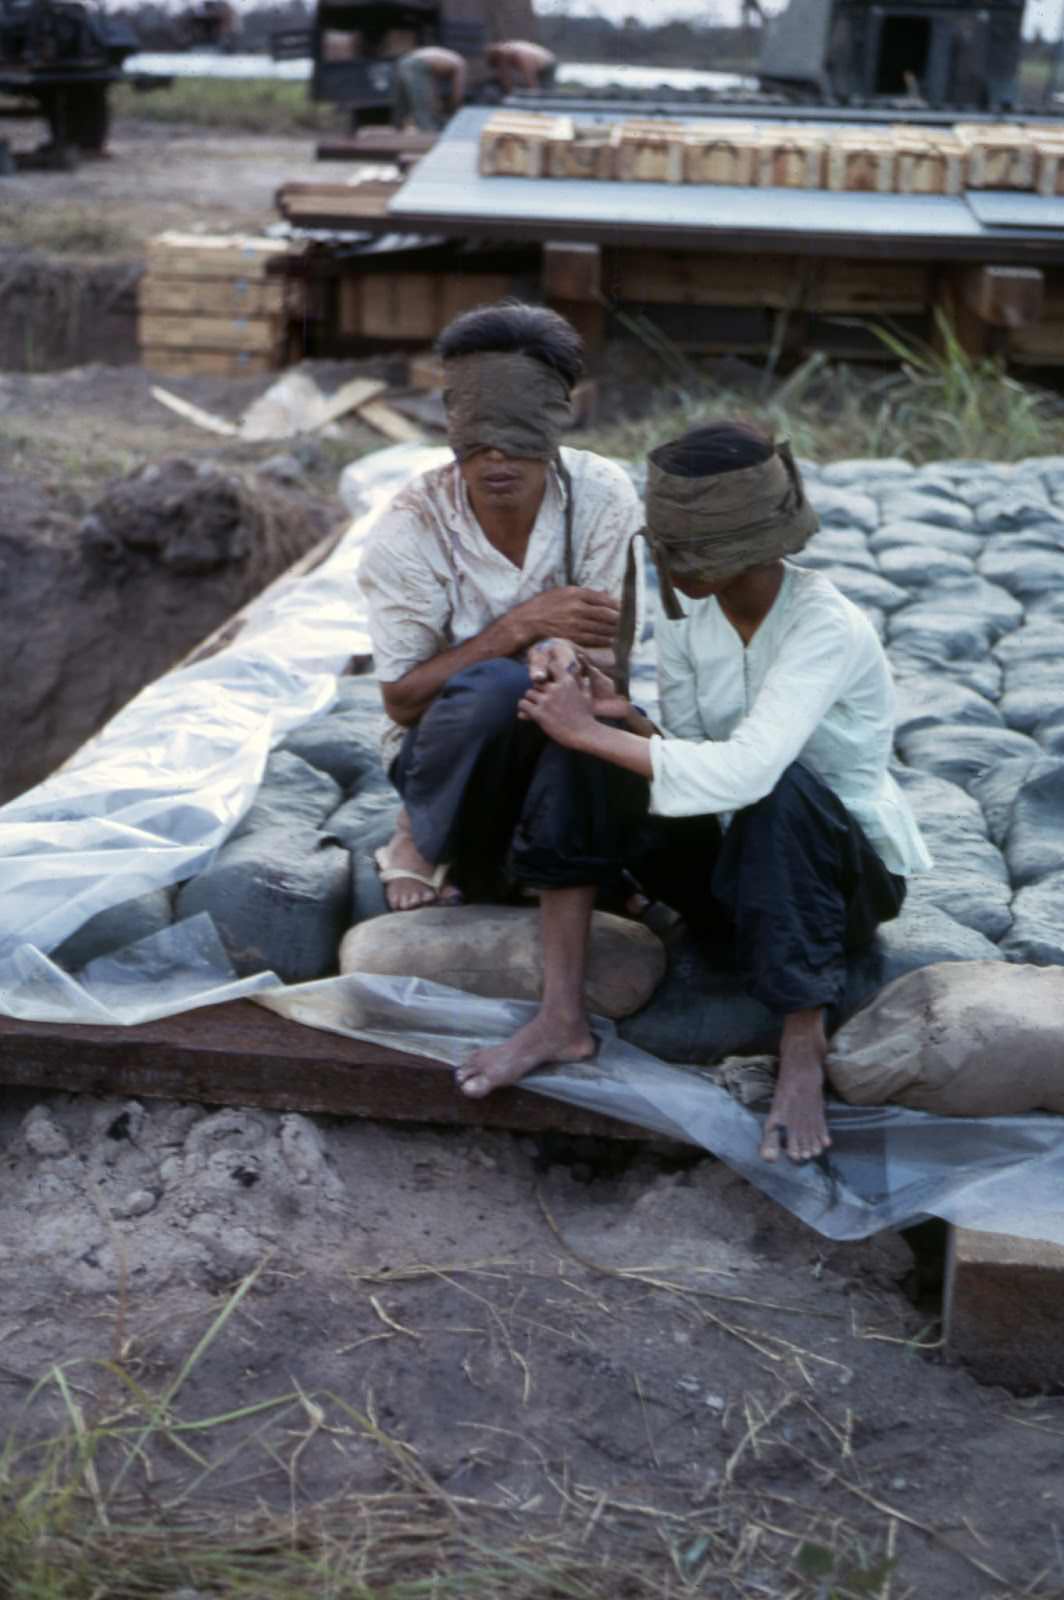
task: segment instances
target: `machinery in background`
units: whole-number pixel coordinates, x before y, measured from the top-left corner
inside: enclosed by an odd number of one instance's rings
[[[131,81],[143,88],[164,86],[165,79],[128,78],[122,64],[139,48],[136,36],[124,20],[106,15],[101,8],[76,0],[0,0],[0,93],[15,98],[14,106],[0,108],[0,116],[23,117],[30,113],[44,116],[50,131],[50,149],[56,164],[69,164],[79,151],[100,153],[105,147],[109,124],[108,90],[116,82]]]

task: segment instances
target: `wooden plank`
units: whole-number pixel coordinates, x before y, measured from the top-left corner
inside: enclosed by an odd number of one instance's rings
[[[141,312],[166,315],[253,316],[279,313],[289,306],[294,285],[278,278],[267,280],[237,279],[189,279],[164,276],[151,272],[142,278],[138,287],[138,306]]]
[[[944,1297],[945,1346],[951,1357],[963,1361],[980,1381],[1023,1391],[1058,1390],[1064,1383],[1064,1246],[959,1227],[950,1229]]]
[[[603,276],[607,294],[614,299],[644,303],[748,307],[781,309],[795,305],[796,258],[786,255],[722,255],[688,252],[616,250],[607,253]],[[804,306],[811,311],[842,313],[915,313],[923,310],[931,300],[931,269],[926,263],[906,261],[853,261],[825,258],[806,279]]]
[[[277,317],[170,317],[142,313],[138,319],[138,341],[142,348],[158,348],[170,347],[193,350],[237,351],[278,353],[284,334],[284,321]]]
[[[356,1041],[297,1024],[249,1001],[240,1000],[129,1028],[47,1024],[0,1017],[0,1082],[17,1087],[236,1105],[391,1120],[486,1126],[532,1132],[551,1130],[632,1139],[648,1139],[646,1131],[519,1090],[502,1090],[475,1102],[457,1092],[448,1066],[380,1046]]]
[[[412,421],[383,401],[374,400],[358,408],[358,417],[390,440],[398,443],[423,442],[425,437],[421,429]]]
[[[218,376],[224,377],[261,375],[276,370],[279,363],[272,356],[246,351],[191,350],[150,346],[141,348],[141,363],[148,371],[167,377]]]
[[[548,242],[543,249],[542,289],[546,298],[585,302],[595,302],[602,297],[602,253],[599,245],[576,242]]]
[[[407,371],[407,380],[410,387],[430,392],[443,390],[444,384],[444,371],[442,359],[430,348],[410,358]]]

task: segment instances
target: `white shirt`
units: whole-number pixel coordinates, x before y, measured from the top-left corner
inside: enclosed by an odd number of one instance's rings
[[[620,600],[630,537],[644,525],[643,509],[630,479],[620,466],[594,453],[562,447],[561,455],[573,487],[572,575],[565,575],[565,503],[562,482],[553,467],[548,473],[546,489],[529,541],[523,565],[519,568],[490,543],[475,516],[457,461],[423,474],[397,495],[371,536],[360,568],[359,581],[369,605],[369,625],[377,677],[383,683],[395,683],[418,665],[475,636],[510,610],[547,590],[572,584],[604,591]],[[382,736],[382,758],[386,767],[397,752],[405,730],[388,719]]]
[[[894,689],[887,660],[869,620],[823,575],[784,563],[783,583],[770,611],[746,646],[713,597],[685,602],[687,617],[674,623],[660,617],[656,625],[662,718],[667,737],[651,737],[652,774],[651,811],[664,816],[681,816],[733,812],[770,793],[789,764],[800,760],[832,790],[860,824],[889,871],[903,875],[929,868],[932,863],[906,799],[888,772],[894,729]]]

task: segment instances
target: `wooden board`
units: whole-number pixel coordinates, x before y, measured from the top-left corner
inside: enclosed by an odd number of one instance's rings
[[[235,317],[281,313],[289,303],[294,286],[281,279],[260,280],[188,279],[158,275],[152,272],[142,278],[138,287],[138,307],[142,313]]]
[[[280,214],[292,222],[323,216],[339,219],[382,218],[387,216],[390,199],[399,192],[402,183],[371,180],[361,183],[293,182],[282,185],[276,194],[276,204]]]
[[[138,319],[138,340],[142,349],[172,347],[195,350],[243,351],[265,353],[279,353],[284,339],[285,324],[282,318],[275,316],[223,317],[177,316],[170,317],[143,312]]]
[[[440,1063],[296,1024],[248,1000],[202,1009],[132,1028],[46,1024],[0,1017],[0,1083],[18,1087],[271,1108],[389,1120],[475,1125],[535,1132],[556,1129],[571,1133],[647,1139],[646,1131],[520,1090],[501,1090],[482,1100],[470,1101],[455,1089],[451,1069]]]
[[[192,350],[177,348],[147,346],[141,348],[141,363],[148,371],[162,376],[175,377],[208,376],[256,376],[276,370],[280,364],[279,357],[260,353],[241,351]]]
[[[797,306],[825,313],[917,313],[931,303],[931,267],[923,262],[830,259],[801,263],[786,255],[749,256],[661,251],[613,250],[607,254],[603,269],[603,285],[610,298],[631,302],[767,308],[773,310]]]

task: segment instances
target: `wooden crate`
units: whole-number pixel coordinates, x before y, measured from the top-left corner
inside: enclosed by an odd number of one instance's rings
[[[269,355],[245,351],[227,351],[196,350],[149,346],[141,348],[141,363],[147,370],[158,375],[171,377],[204,376],[232,377],[241,376],[257,376],[276,370],[278,362]]]
[[[138,341],[142,348],[182,348],[191,350],[242,351],[281,356],[287,321],[282,316],[212,317],[167,316],[144,313],[138,317]]]
[[[1035,142],[1028,130],[1022,126],[986,124],[957,124],[953,130],[965,149],[967,157],[967,187],[972,188],[1030,190],[1035,187],[1037,158]]]
[[[283,272],[287,261],[302,254],[305,246],[288,241],[242,235],[211,235],[168,231],[147,241],[146,262],[149,275],[203,279],[218,278],[233,281],[262,279],[275,272]]]
[[[826,169],[827,188],[838,191],[886,193],[893,192],[895,175],[895,147],[889,133],[870,130],[845,130],[834,134],[828,147]]]
[[[628,119],[617,127],[615,176],[622,181],[651,181],[679,183],[684,181],[685,156],[687,129],[684,124],[663,119]]]
[[[813,311],[838,314],[920,314],[932,303],[932,273],[929,264],[920,261],[827,259],[799,264],[793,256],[782,254],[734,254],[616,249],[608,253],[603,265],[603,282],[611,299],[642,304],[764,308],[770,310],[800,307]]]
[[[284,312],[295,298],[289,285],[282,279],[257,280],[193,279],[160,276],[149,272],[138,285],[138,305],[140,312],[177,316],[207,316],[236,317],[274,315]]]
[[[1036,153],[1036,187],[1039,194],[1048,197],[1064,195],[1064,130],[1053,130],[1051,134],[1039,130],[1032,130]]]
[[[815,189],[823,187],[827,140],[824,135],[811,129],[775,127],[761,130],[758,170],[758,182],[763,186],[809,188]]]
[[[538,178],[547,174],[547,146],[552,142],[573,140],[573,125],[570,118],[548,114],[519,112],[506,110],[492,116],[481,131],[478,163],[480,173],[485,176],[512,176]]]
[[[570,135],[560,135],[549,138],[546,147],[546,175],[552,178],[577,178],[609,181],[616,176],[618,129],[609,125],[574,125]]]
[[[748,186],[755,183],[760,152],[760,133],[754,124],[723,122],[687,130],[684,154],[684,177],[690,183]]]
[[[895,192],[910,194],[961,195],[965,184],[967,159],[966,149],[962,142],[950,134],[898,125],[890,129],[895,151]]]
[[[433,340],[448,322],[463,311],[501,299],[513,290],[510,275],[493,273],[370,273],[350,274],[340,280],[338,299],[338,330],[342,337],[394,340]]]

